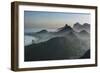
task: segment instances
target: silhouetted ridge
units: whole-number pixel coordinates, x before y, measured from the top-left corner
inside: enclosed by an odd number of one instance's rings
[[[82,25],[89,27],[90,27],[90,24],[86,23],[85,23]]]
[[[77,22],[78,23],[75,23],[73,27],[75,31],[78,31],[78,33],[81,29],[82,31],[82,25],[81,24]]]
[[[83,30],[79,32],[79,35],[84,36],[89,36],[89,33],[87,31]]]
[[[64,27],[58,28],[59,32],[69,31],[73,30],[69,25],[68,27],[68,23],[67,25],[66,23]]]
[[[74,27],[78,26],[78,28],[81,24],[78,22],[77,21],[74,25]]]
[[[77,22],[77,23],[74,24],[73,29],[78,32],[82,31],[83,30],[84,30],[88,32],[90,32],[90,24],[86,23],[85,22],[82,26],[81,24]]]
[[[73,28],[80,28],[81,26],[82,25],[78,22],[74,24]]]
[[[89,34],[87,31],[83,30],[79,32],[81,33],[79,34]]]
[[[49,31],[45,30],[42,30],[38,32],[36,33],[47,33]]]
[[[90,24],[86,23],[84,23],[83,26],[87,31],[90,31]]]

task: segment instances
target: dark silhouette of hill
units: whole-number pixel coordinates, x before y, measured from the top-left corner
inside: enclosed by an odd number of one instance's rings
[[[66,26],[59,28],[58,27],[58,32],[66,32],[74,30],[67,24],[64,25]]]
[[[50,33],[48,31],[44,29],[44,30],[39,31],[37,32],[25,33],[25,35],[30,35],[31,36],[39,34],[43,34]]]
[[[87,52],[81,57],[79,57],[83,59],[86,58],[90,58],[90,50],[91,49],[87,50]]]
[[[74,24],[73,29],[78,32],[81,30],[82,30],[82,25],[81,24],[77,22],[77,23]]]
[[[79,29],[80,29],[82,25],[78,22],[76,23],[75,23],[73,27]]]
[[[90,32],[90,24],[86,23],[85,24],[84,22],[83,27],[87,32]]]
[[[83,25],[77,22],[77,23],[74,24],[73,29],[78,32],[82,31],[83,30],[88,31],[86,32],[90,32],[90,24],[86,23],[83,24]]]
[[[35,32],[39,34],[42,33],[48,33],[48,31],[46,30],[42,30],[38,32]]]
[[[81,54],[85,52],[82,52],[85,50],[81,49],[81,45],[79,45],[80,41],[81,40],[75,39],[75,38],[71,40],[71,39],[64,37],[55,37],[57,38],[53,38],[45,42],[40,43],[36,44],[32,44],[28,46],[25,46],[25,56],[24,54],[25,58],[24,56],[25,59],[23,60],[28,61],[35,61],[39,60],[37,61],[42,60],[53,60],[68,59],[75,59],[80,58]]]
[[[83,24],[84,28],[88,28],[86,29],[90,28],[90,24],[86,23]]]
[[[89,36],[89,33],[87,31],[83,30],[79,32],[79,35],[84,36]]]

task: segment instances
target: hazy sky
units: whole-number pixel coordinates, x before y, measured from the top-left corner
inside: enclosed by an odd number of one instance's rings
[[[90,25],[90,14],[86,13],[69,13],[65,12],[67,13],[61,12],[50,12],[36,11],[24,11],[24,23],[25,27],[24,25],[25,29],[30,29],[34,28],[32,29],[40,28],[44,28],[53,29],[61,27],[65,25],[66,24],[71,25],[69,26],[73,26],[73,23],[74,25],[77,21],[78,22],[82,24],[85,23],[89,23]]]

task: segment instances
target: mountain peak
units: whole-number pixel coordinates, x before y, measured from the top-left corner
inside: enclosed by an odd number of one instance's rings
[[[82,24],[85,26],[90,26],[90,24],[86,23]]]
[[[77,32],[82,32],[80,31],[85,30],[87,32],[91,31],[90,30],[90,24],[86,23],[85,23],[81,25],[81,24],[77,22],[77,23],[74,24],[73,29]]]
[[[84,35],[89,35],[89,33],[87,31],[83,30],[79,32],[79,34]]]
[[[68,24],[65,24],[64,28],[65,27],[69,27]]]
[[[45,30],[42,30],[38,32],[36,33],[47,33],[49,31]]]
[[[73,27],[76,28],[80,28],[81,26],[82,25],[78,22],[76,22]]]
[[[86,23],[84,23],[83,26],[85,29],[90,29],[90,24]]]
[[[81,25],[79,24],[81,23],[77,22],[73,25]]]
[[[65,26],[58,29],[60,31],[69,31],[73,29],[67,24],[65,24]]]

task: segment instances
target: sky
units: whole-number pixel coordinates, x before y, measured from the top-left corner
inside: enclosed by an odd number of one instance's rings
[[[79,22],[81,24],[85,23],[89,23],[90,25],[90,14],[88,13],[74,13],[60,12],[51,12],[37,11],[24,11],[24,28],[27,29],[40,29],[38,28],[42,29],[40,28],[52,29],[56,29],[62,27],[66,24],[67,24],[72,27],[76,22]]]

